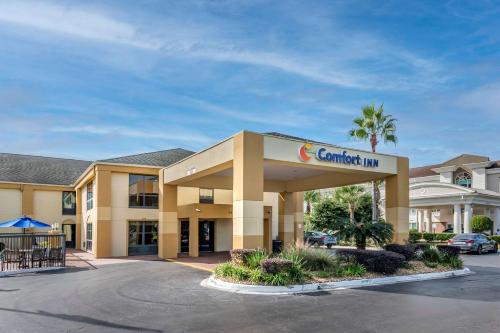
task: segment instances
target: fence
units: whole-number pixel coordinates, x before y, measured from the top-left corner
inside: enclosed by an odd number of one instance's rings
[[[53,267],[65,267],[65,234],[0,234],[0,271],[20,271],[30,269]]]

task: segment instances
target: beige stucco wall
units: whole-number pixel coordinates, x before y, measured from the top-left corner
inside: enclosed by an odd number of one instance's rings
[[[272,208],[272,238],[273,240],[277,238],[278,236],[278,217],[279,213],[278,206],[279,194],[277,193],[264,192],[264,196],[263,201],[264,206],[271,206]]]
[[[214,246],[216,251],[228,251],[232,249],[232,230],[233,226],[232,223],[232,219],[217,219],[215,222],[215,242]]]
[[[177,198],[178,196],[177,202],[179,206],[191,204],[195,203],[199,203],[199,188],[195,187],[178,187],[177,190]]]
[[[33,194],[33,217],[38,220],[51,225],[57,224],[60,229],[62,224],[63,223],[75,223],[75,215],[62,215],[62,191],[51,191],[35,190]]]
[[[129,200],[128,196],[129,190],[129,173],[117,173],[113,172],[111,175],[111,231],[111,243],[112,241],[111,252],[111,256],[126,256],[128,251],[128,222],[141,220],[142,221],[158,221],[158,209],[144,208],[129,208]]]
[[[217,204],[232,204],[233,202],[233,195],[232,190],[215,189],[214,192],[214,203]]]
[[[0,222],[14,219],[22,216],[22,194],[20,190],[16,189],[0,189]],[[0,232],[5,232],[9,233],[19,231],[15,228],[0,228]]]

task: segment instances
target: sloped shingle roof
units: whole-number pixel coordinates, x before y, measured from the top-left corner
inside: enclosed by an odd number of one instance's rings
[[[87,168],[92,163],[89,161],[37,156],[14,154],[4,153],[0,153],[0,181],[23,183],[48,184],[51,185],[71,185]]]
[[[97,161],[100,162],[126,164],[146,165],[149,166],[160,166],[165,167],[170,165],[193,154],[194,152],[179,148],[175,148],[177,149],[172,149],[154,152],[145,153],[125,156],[101,160]]]
[[[410,178],[414,178],[430,176],[437,175],[432,169],[441,167],[474,163],[489,161],[489,158],[484,156],[468,154],[463,154],[458,156],[439,164],[430,165],[412,168],[410,170],[409,174]],[[496,163],[491,166],[491,168],[498,167],[500,164]]]

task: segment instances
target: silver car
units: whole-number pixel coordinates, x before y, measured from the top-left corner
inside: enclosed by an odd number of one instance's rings
[[[448,240],[448,245],[460,247],[461,252],[473,252],[479,254],[487,252],[491,252],[496,253],[498,250],[498,245],[496,241],[488,239],[484,234],[474,233],[466,233],[454,236],[452,239]]]

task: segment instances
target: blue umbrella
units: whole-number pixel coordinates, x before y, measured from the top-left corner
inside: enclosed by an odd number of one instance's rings
[[[13,220],[0,223],[0,228],[14,227],[17,228],[23,228],[23,233],[25,229],[26,228],[49,228],[52,226],[47,224],[33,219],[25,216],[20,218]]]

